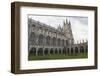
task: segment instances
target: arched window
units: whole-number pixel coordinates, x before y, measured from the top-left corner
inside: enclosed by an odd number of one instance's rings
[[[66,40],[66,45],[68,45],[68,40]]]
[[[64,40],[62,40],[62,46],[64,46]]]
[[[40,34],[38,39],[38,43],[39,45],[43,45],[44,41],[43,43],[44,36],[41,34]]]
[[[62,45],[61,44],[61,41],[58,37],[58,46]]]
[[[53,37],[53,46],[56,46],[56,39],[57,38]]]
[[[46,39],[46,45],[50,45],[50,36],[47,36]]]
[[[29,44],[33,44],[33,46],[36,42],[36,39],[35,41],[36,37],[34,33],[35,32],[32,32],[29,37]]]
[[[32,24],[32,27],[35,27],[35,24]]]

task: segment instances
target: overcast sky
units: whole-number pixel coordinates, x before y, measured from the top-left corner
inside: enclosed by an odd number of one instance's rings
[[[79,42],[83,40],[84,39],[85,41],[88,37],[88,17],[75,17],[69,16],[65,17],[59,16],[43,16],[29,15],[30,16],[28,17],[41,22],[51,26],[55,28],[57,28],[60,24],[61,28],[63,26],[63,22],[67,19],[69,21],[70,19],[72,31],[74,38],[75,42],[79,41]]]

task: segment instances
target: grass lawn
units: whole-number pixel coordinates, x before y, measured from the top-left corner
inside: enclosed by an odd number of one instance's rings
[[[75,59],[88,58],[88,54],[86,53],[81,53],[79,54],[73,54],[67,55],[69,54],[63,55],[65,54],[59,54],[49,55],[39,56],[35,56],[31,54],[29,54],[28,59],[29,61],[34,60],[49,60],[62,59]]]

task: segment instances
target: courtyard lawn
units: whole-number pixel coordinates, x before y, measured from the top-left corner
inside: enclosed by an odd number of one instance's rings
[[[78,54],[65,54],[67,55],[63,54],[56,54],[50,55],[38,56],[39,55],[35,56],[31,54],[29,54],[28,59],[29,61],[34,60],[49,60],[62,59],[77,59],[88,58],[88,54],[86,53],[82,53]]]

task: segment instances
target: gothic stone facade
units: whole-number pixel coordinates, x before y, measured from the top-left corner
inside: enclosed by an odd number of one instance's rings
[[[87,42],[85,42],[78,44],[74,44],[74,40],[71,28],[71,24],[69,20],[69,23],[66,18],[66,21],[63,22],[63,27],[60,27],[60,24],[59,27],[57,29],[53,27],[51,27],[51,26],[40,22],[30,18],[28,20],[28,50],[29,50],[28,52],[34,55],[41,55],[56,54],[65,54],[69,53],[67,54],[74,53],[80,53],[81,51],[83,52],[87,50]]]

